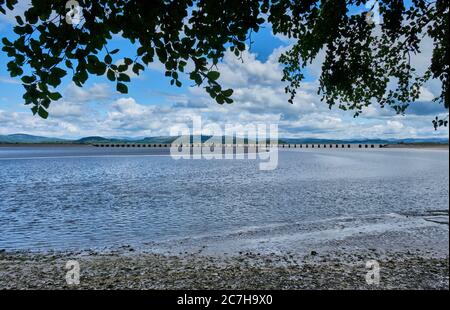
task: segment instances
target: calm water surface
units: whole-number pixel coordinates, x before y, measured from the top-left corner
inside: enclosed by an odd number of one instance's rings
[[[165,151],[150,149],[104,149],[89,147],[0,147],[0,249],[31,250],[104,248],[128,244],[140,246],[149,242],[160,242],[198,236],[223,234],[252,227],[307,222],[344,217],[360,218],[372,214],[413,214],[436,210],[448,209],[449,185],[449,168],[448,151],[392,149],[374,150],[280,150],[278,168],[273,171],[260,171],[256,160],[174,160],[168,156],[149,156],[164,155]]]

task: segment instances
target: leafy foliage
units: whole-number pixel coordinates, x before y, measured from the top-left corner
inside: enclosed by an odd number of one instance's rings
[[[441,95],[434,100],[448,108],[450,100],[449,91],[449,1],[439,0],[432,2],[417,0],[412,1],[413,5],[407,8],[402,0],[379,0],[379,8],[383,21],[380,27],[366,21],[367,15],[349,15],[349,5],[364,5],[367,1],[329,0],[320,2],[314,1],[280,1],[272,7],[272,11],[291,12],[291,16],[282,18],[277,17],[278,13],[270,15],[269,20],[273,23],[275,31],[294,38],[297,42],[291,50],[282,55],[280,60],[285,66],[283,78],[291,84],[285,89],[291,96],[292,101],[303,77],[302,69],[314,60],[320,51],[326,52],[320,79],[319,93],[330,108],[337,103],[342,110],[355,110],[355,116],[360,114],[364,108],[374,103],[378,103],[383,107],[388,105],[395,109],[397,113],[403,114],[411,102],[419,98],[421,86],[431,78],[441,79],[442,85]],[[420,53],[420,41],[427,36],[434,41],[434,49],[430,67],[425,72],[419,73],[411,62],[411,55]],[[446,126],[447,122],[442,121],[434,124]]]
[[[103,76],[115,83],[118,92],[127,93],[130,73],[139,74],[152,62],[158,59],[165,67],[165,75],[172,85],[181,86],[180,74],[185,74],[195,85],[204,87],[207,93],[220,104],[233,102],[231,89],[222,89],[217,65],[228,48],[238,57],[242,55],[251,32],[257,32],[264,23],[271,23],[274,33],[289,37],[296,43],[279,58],[283,67],[283,81],[287,82],[286,90],[292,103],[304,77],[304,70],[321,52],[325,54],[318,93],[330,107],[337,105],[344,110],[353,110],[357,117],[365,107],[375,103],[393,108],[399,113],[404,114],[409,104],[419,98],[421,86],[432,78],[441,80],[442,92],[434,101],[449,108],[449,0],[412,0],[408,7],[403,0],[378,0],[379,10],[383,19],[381,27],[367,21],[368,8],[363,14],[351,14],[350,8],[370,4],[367,0],[264,0],[260,1],[242,0],[155,0],[151,1],[117,0],[78,1],[82,9],[81,21],[77,26],[66,23],[66,1],[32,0],[32,5],[24,14],[25,20],[17,15],[14,31],[18,36],[12,41],[3,37],[3,50],[12,60],[6,65],[12,77],[20,77],[23,83],[25,104],[32,104],[32,112],[46,119],[50,103],[62,97],[55,90],[68,73],[76,85],[81,87],[91,75]],[[433,41],[433,54],[430,65],[425,72],[418,72],[411,62],[411,56],[420,52],[420,44],[425,36]],[[120,35],[136,48],[134,57],[118,58],[119,50],[108,50],[108,43],[114,35]],[[0,11],[5,14],[17,4],[17,0],[0,0]],[[433,123],[435,127],[446,125],[448,121],[436,119]],[[186,72],[187,62],[192,63],[192,71]]]

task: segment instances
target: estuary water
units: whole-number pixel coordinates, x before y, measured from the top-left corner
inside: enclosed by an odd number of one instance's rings
[[[243,159],[237,160],[173,159],[162,149],[111,149],[79,146],[18,147],[0,147],[0,249],[37,251],[99,249],[127,246],[152,250],[163,244],[168,247],[206,244],[214,251],[221,251],[224,245],[240,247],[253,248],[263,249],[267,240],[272,240],[275,248],[281,249],[284,243],[306,244],[319,240],[326,241],[350,239],[359,234],[374,234],[387,237],[376,242],[389,244],[389,234],[400,230],[405,232],[417,230],[415,238],[423,238],[420,229],[429,228],[440,231],[431,235],[441,239],[445,234],[448,252],[449,154],[447,150],[391,149],[322,149],[280,150],[277,170],[261,171],[257,160]],[[429,243],[428,239],[421,239],[424,244]]]

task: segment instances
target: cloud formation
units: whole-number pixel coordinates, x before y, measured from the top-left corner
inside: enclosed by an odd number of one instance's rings
[[[165,102],[151,104],[142,99],[138,100],[131,95],[123,96],[116,93],[111,84],[94,83],[90,87],[79,88],[72,84],[68,85],[61,100],[51,105],[49,120],[42,120],[28,112],[10,112],[0,109],[0,134],[21,132],[59,137],[78,137],[91,135],[140,137],[145,136],[168,135],[171,127],[180,124],[191,124],[192,116],[201,116],[204,126],[214,121],[223,126],[227,123],[237,123],[244,125],[251,123],[279,123],[280,136],[290,137],[339,138],[397,138],[448,137],[448,130],[434,131],[430,122],[434,116],[444,112],[443,108],[429,101],[434,95],[432,87],[424,89],[421,101],[413,104],[407,116],[400,116],[388,109],[382,109],[376,106],[369,107],[361,117],[353,118],[352,112],[341,111],[336,108],[329,110],[327,105],[321,101],[317,93],[317,79],[303,83],[293,104],[289,104],[281,81],[282,69],[277,60],[283,48],[275,49],[265,62],[259,61],[255,54],[247,52],[243,54],[243,62],[228,52],[218,67],[221,74],[220,81],[223,85],[234,89],[234,104],[221,106],[216,103],[200,88],[192,87],[179,96],[159,90],[157,95],[166,98]],[[309,68],[315,77],[320,73],[320,59]],[[150,95],[156,91],[149,90]]]

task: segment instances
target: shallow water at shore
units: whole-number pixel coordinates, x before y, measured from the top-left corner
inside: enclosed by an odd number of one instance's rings
[[[353,247],[397,248],[403,245],[448,254],[448,151],[438,150],[383,149],[369,150],[280,150],[278,168],[273,171],[260,171],[256,160],[174,160],[158,149],[115,150],[86,147],[0,148],[0,249],[36,251],[121,248],[124,244],[143,251],[148,250],[159,252],[200,251],[211,254],[235,253],[246,249],[271,252],[286,251],[308,251],[312,248]]]

